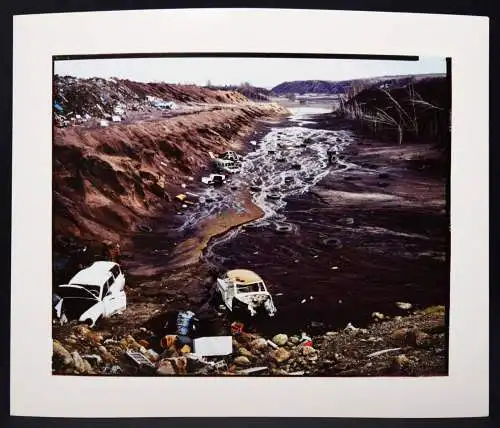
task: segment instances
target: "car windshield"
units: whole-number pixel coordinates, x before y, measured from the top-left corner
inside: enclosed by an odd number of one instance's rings
[[[248,293],[264,291],[264,289],[263,284],[259,282],[260,283],[246,284],[241,284],[237,285],[237,292],[240,293]]]
[[[59,294],[64,298],[90,298],[99,299],[100,293],[100,287],[91,285],[71,284],[72,286],[63,287],[59,287]],[[75,285],[77,287],[71,287]]]

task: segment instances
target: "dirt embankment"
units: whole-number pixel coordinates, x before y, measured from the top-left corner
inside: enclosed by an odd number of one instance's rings
[[[276,104],[254,105],[248,104],[218,109],[151,122],[139,122],[100,129],[85,129],[80,126],[54,130],[53,175],[54,182],[53,205],[53,222],[56,250],[61,236],[72,237],[86,241],[91,247],[93,242],[101,243],[104,239],[122,243],[144,223],[148,224],[155,217],[164,217],[181,209],[174,197],[185,190],[183,185],[198,178],[199,173],[210,164],[209,150],[216,154],[229,150],[239,150],[243,139],[253,127],[257,119],[282,115],[287,111]]]

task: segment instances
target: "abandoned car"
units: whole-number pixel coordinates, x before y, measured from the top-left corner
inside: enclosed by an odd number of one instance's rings
[[[55,308],[57,317],[62,321],[76,319],[93,327],[100,318],[107,318],[126,309],[125,277],[118,264],[110,261],[96,261],[90,266],[80,271],[70,280],[68,284],[60,285],[57,290],[58,300]]]
[[[218,171],[222,171],[231,174],[235,174],[241,172],[241,161],[242,157],[234,152],[227,152],[217,157],[211,152],[208,152],[213,162],[215,167]]]
[[[206,184],[209,185],[222,185],[226,179],[225,175],[219,174],[210,174],[209,176],[203,177],[202,177],[201,181]]]
[[[224,304],[233,312],[244,310],[248,311],[252,317],[260,311],[265,310],[269,316],[274,316],[277,310],[262,278],[253,271],[242,269],[229,270],[222,278],[217,278],[217,291],[220,295]]]

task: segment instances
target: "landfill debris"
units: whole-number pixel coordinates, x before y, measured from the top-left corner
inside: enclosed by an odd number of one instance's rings
[[[246,269],[235,269],[229,271],[223,276],[217,279],[217,290],[220,294],[224,303],[231,311],[246,310],[253,316],[257,314],[257,310],[264,309],[269,316],[274,316],[277,310],[264,282],[262,278],[254,272]]]
[[[387,353],[401,350],[403,348],[389,348],[391,349],[386,349],[372,353],[366,356],[369,358],[370,358],[381,355]]]
[[[396,302],[396,306],[401,309],[404,310],[408,310],[412,308],[412,304],[411,303],[401,302]]]
[[[109,122],[106,120],[101,120],[100,122],[100,126],[103,127],[107,127],[109,126]]]
[[[231,330],[233,334],[240,334],[243,332],[244,324],[240,322],[233,322],[231,325]]]
[[[127,351],[126,354],[131,360],[135,362],[138,367],[146,367],[155,368],[154,364],[141,353],[136,351]]]
[[[160,340],[160,344],[163,349],[168,349],[175,345],[177,340],[177,336],[175,335],[166,335]]]
[[[255,146],[257,145],[257,141],[253,140],[254,141],[250,141],[250,145],[251,144]]]
[[[177,334],[181,336],[188,336],[195,328],[194,320],[195,322],[195,316],[194,312],[190,311],[180,311],[178,314],[176,322],[177,322]]]
[[[228,151],[216,157],[212,152],[209,152],[209,156],[210,156],[213,162],[216,169],[232,174],[240,173],[241,169],[241,164],[242,156],[232,151]]]
[[[240,370],[235,373],[240,374],[242,374],[247,375],[261,372],[269,370],[267,366],[263,366],[261,367],[257,367]]]
[[[312,347],[313,346],[312,339],[304,333],[302,333],[300,339],[299,345],[304,346]]]
[[[275,349],[278,349],[279,347],[279,346],[270,340],[267,340],[266,342],[267,344]]]
[[[372,314],[372,318],[374,318],[376,320],[381,320],[385,318],[385,317],[382,313],[378,312],[373,312]]]
[[[301,376],[305,374],[305,371],[298,371],[294,372],[288,373],[288,375],[293,376]]]
[[[201,180],[204,184],[211,185],[220,185],[224,183],[226,179],[226,176],[222,174],[211,174],[208,176],[202,177]]]
[[[152,228],[149,225],[145,224],[140,224],[136,226],[140,231],[149,233],[152,232]]]
[[[193,339],[194,349],[194,354],[201,356],[220,356],[227,355],[231,354],[233,349],[232,342],[232,336],[213,336],[209,337],[202,337]]]
[[[175,198],[176,199],[179,201],[183,202],[184,204],[188,204],[192,205],[196,204],[194,202],[188,199],[188,195],[186,194],[181,194],[183,193],[176,195]]]

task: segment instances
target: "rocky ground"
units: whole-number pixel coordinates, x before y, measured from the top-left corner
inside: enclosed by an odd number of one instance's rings
[[[109,331],[93,331],[82,325],[68,325],[59,330],[53,341],[53,373],[68,375],[141,375],[145,376],[182,375],[250,375],[283,376],[295,375],[316,376],[438,376],[447,374],[447,331],[444,307],[430,307],[423,311],[409,312],[407,316],[388,319],[378,312],[373,314],[374,321],[365,328],[358,328],[349,323],[346,328],[311,337],[311,344],[301,344],[301,335],[278,334],[268,338],[252,332],[233,333],[233,352],[230,356],[208,359],[199,359],[187,349],[183,350],[175,346],[165,349],[159,345],[160,338],[145,327],[134,328],[127,334],[117,335]],[[152,364],[138,366],[127,356],[126,351],[136,351],[143,354]]]

